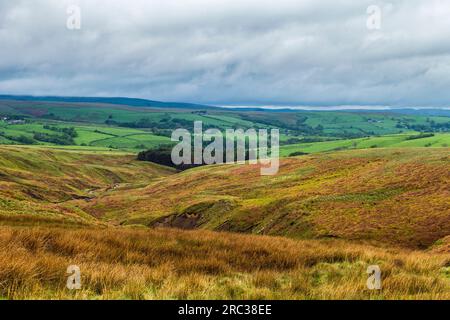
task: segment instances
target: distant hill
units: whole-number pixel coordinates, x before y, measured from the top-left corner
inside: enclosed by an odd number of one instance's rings
[[[391,113],[399,114],[404,115],[411,115],[432,116],[437,116],[450,117],[450,109],[446,109],[424,108],[417,109],[409,108],[404,108],[398,109],[394,108],[387,110]],[[372,111],[375,112],[382,113],[386,113],[386,110],[382,111]]]
[[[120,97],[72,97],[50,96],[14,95],[0,95],[0,100],[43,102],[53,102],[76,103],[98,103],[130,106],[137,107],[169,108],[182,109],[215,109],[215,107],[204,105],[187,103],[177,102],[165,102],[134,98]]]
[[[180,102],[167,102],[144,99],[123,97],[81,97],[59,96],[44,96],[22,95],[0,95],[0,101],[15,101],[38,102],[82,103],[108,104],[135,107],[143,107],[167,109],[208,110],[225,110],[238,113],[247,112],[259,112],[272,114],[277,113],[281,114],[286,113],[330,112],[353,113],[391,114],[398,115],[427,116],[435,116],[450,117],[450,109],[424,108],[396,108],[379,110],[375,108],[373,109],[342,109],[338,110],[325,108],[312,110],[300,109],[293,109],[288,107],[272,108],[268,108],[256,106],[240,107],[235,107],[231,106],[227,107],[213,106],[200,104]]]

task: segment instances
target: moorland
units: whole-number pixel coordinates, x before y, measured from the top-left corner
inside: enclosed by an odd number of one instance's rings
[[[2,97],[0,105],[0,297],[10,299],[450,299],[450,133],[450,118],[445,112],[395,111],[303,111],[229,110],[205,106],[122,100],[49,101],[42,99]],[[209,128],[279,128],[281,133],[281,158],[279,174],[261,177],[259,165],[209,165],[183,171],[146,161],[138,161],[138,152],[171,145],[170,131],[180,127],[190,129],[197,119]],[[82,289],[74,291],[65,288],[68,265],[79,265],[82,273]],[[371,265],[379,265],[382,271],[382,290],[368,290],[366,269]]]

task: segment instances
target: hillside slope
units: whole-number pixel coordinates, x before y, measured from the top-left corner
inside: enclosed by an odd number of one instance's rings
[[[187,171],[150,184],[146,187],[128,190],[126,194],[114,191],[88,202],[78,201],[78,205],[85,211],[114,223],[174,227],[189,229],[199,228],[216,230],[306,238],[336,238],[370,240],[423,248],[450,234],[450,152],[448,148],[422,150],[424,149],[397,149],[358,150],[320,154],[282,160],[279,174],[272,177],[261,177],[258,166],[210,166]]]
[[[409,133],[411,134],[402,134],[379,136],[354,139],[336,140],[332,141],[309,143],[296,144],[281,146],[280,151],[280,156],[290,156],[296,152],[313,153],[357,149],[382,148],[417,148],[421,147],[434,148],[448,148],[450,145],[450,133],[439,133],[435,134],[431,137],[426,137],[418,139],[410,139],[415,136],[419,137],[421,135]],[[422,152],[426,152],[426,150],[422,150]]]
[[[151,227],[171,227],[286,236],[296,238],[337,238],[387,243],[417,248],[427,248],[450,234],[450,152],[449,148],[429,149],[386,149],[345,151],[282,159],[279,175],[271,177],[262,177],[258,166],[238,165],[207,166],[179,173],[156,164],[134,161],[135,155],[117,153],[69,151],[30,147],[0,147],[0,224],[15,225],[83,224],[88,225],[143,225]]]
[[[174,170],[149,163],[136,162],[133,155],[96,152],[66,151],[28,147],[10,147],[2,146],[0,150],[0,224],[28,224],[32,225],[43,223],[97,223],[96,219],[75,207],[70,205],[70,201],[76,199],[82,199],[87,202],[98,195],[113,189],[122,189],[132,185],[146,185],[155,179],[173,174]]]

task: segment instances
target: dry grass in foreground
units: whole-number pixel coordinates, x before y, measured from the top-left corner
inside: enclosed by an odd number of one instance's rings
[[[0,297],[10,299],[450,299],[450,255],[446,253],[429,253],[399,249],[385,249],[334,240],[308,240],[298,241],[281,238],[196,231],[186,231],[163,229],[150,230],[120,229],[116,228],[79,230],[0,227]],[[381,267],[383,280],[381,291],[370,291],[366,289],[367,267],[376,264]],[[77,265],[81,268],[82,290],[70,291],[65,288],[67,276],[66,270],[69,265]]]

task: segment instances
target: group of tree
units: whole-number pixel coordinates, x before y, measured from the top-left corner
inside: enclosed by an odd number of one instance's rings
[[[55,132],[55,134],[52,134],[40,132],[34,132],[33,138],[38,141],[51,143],[58,145],[74,145],[76,144],[74,140],[78,135],[74,127],[61,127],[46,125],[42,127],[47,130]]]
[[[413,140],[426,138],[433,137],[436,135],[432,133],[421,133],[421,134],[410,136],[405,139],[406,140]]]
[[[76,144],[74,140],[71,136],[65,134],[61,135],[55,134],[50,134],[38,132],[35,132],[33,136],[34,139],[39,141],[51,143],[58,145],[74,145]]]
[[[152,120],[148,118],[142,118],[136,121],[132,122],[121,122],[114,120],[110,118],[105,121],[105,124],[112,126],[116,126],[121,127],[139,129],[150,129],[154,134],[162,136],[171,137],[173,130],[178,129],[185,129],[191,132],[193,131],[194,125],[193,121],[184,119],[176,118],[169,117],[162,118],[159,122]],[[216,126],[203,123],[204,130],[212,129],[213,128],[217,128]]]
[[[422,124],[417,124],[411,123],[404,121],[398,121],[396,125],[396,128],[402,128],[416,131],[421,132],[450,132],[450,121],[448,122],[436,122],[433,120],[427,119],[426,123]]]
[[[36,144],[37,142],[37,141],[30,137],[24,135],[14,136],[3,133],[5,132],[0,132],[0,136],[1,136],[11,141],[16,142],[20,144],[29,145]]]
[[[121,127],[143,129],[141,128],[152,129],[171,129],[184,128],[188,129],[193,126],[193,122],[189,120],[176,118],[164,118],[160,120],[162,121],[157,122],[148,118],[142,118],[138,120],[133,122],[121,122],[111,119],[107,119],[104,124],[117,126]]]
[[[73,127],[61,127],[46,125],[43,126],[44,129],[56,132],[61,133],[70,137],[74,138],[78,137],[78,133],[77,133],[75,128]]]
[[[191,164],[174,164],[172,160],[172,153],[173,145],[162,145],[157,148],[144,151],[140,152],[136,158],[140,161],[146,161],[174,168],[178,170],[182,171],[196,167],[203,166],[207,163],[194,164],[194,156],[192,153],[191,160]],[[245,160],[249,160],[250,156],[247,145],[245,153]],[[223,157],[223,163],[227,162],[226,156],[226,152],[224,152]],[[235,154],[234,160],[237,161],[237,155]],[[202,152],[202,154],[204,150],[204,145]]]
[[[181,171],[196,167],[203,165],[203,164],[199,165],[191,164],[185,164],[177,165],[173,163],[171,153],[172,155],[172,146],[160,146],[158,148],[140,152],[137,158],[140,161],[144,161],[151,162],[162,165],[174,168]],[[192,163],[194,162],[192,158]]]

